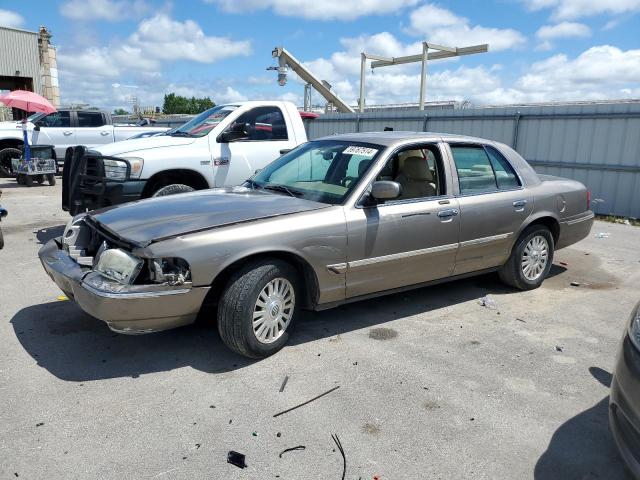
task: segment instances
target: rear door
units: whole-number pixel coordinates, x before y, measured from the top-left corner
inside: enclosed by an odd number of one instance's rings
[[[219,143],[212,145],[214,151],[214,179],[216,187],[239,184],[251,177],[257,169],[263,168],[281,155],[281,151],[292,149],[296,146],[295,138],[289,126],[291,122],[285,117],[285,113],[277,106],[259,106],[251,109],[241,114],[225,131],[238,131],[243,129],[246,134],[228,143]]]
[[[410,146],[394,153],[377,175],[374,180],[394,180],[401,184],[403,193],[398,199],[371,206],[359,205],[346,209],[348,234],[347,297],[355,297],[443,278],[452,274],[458,245],[460,222],[457,199],[449,193],[451,187],[439,145],[431,143]]]
[[[105,117],[102,112],[96,111],[76,111],[77,127],[75,131],[77,144],[92,147],[99,146],[108,143],[115,142],[113,126],[107,124]]]
[[[522,181],[508,161],[497,149],[489,145],[466,143],[451,143],[449,151],[452,157],[459,191],[458,200],[460,211],[460,246],[456,259],[454,272],[456,275],[493,267],[503,264],[509,255],[514,236],[533,209],[533,200],[528,190],[523,187]]]

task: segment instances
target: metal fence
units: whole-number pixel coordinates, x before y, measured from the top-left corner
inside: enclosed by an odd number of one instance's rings
[[[469,135],[500,141],[513,147],[540,173],[573,178],[587,185],[592,194],[593,209],[598,213],[640,218],[640,101],[478,108],[440,111],[374,112],[359,114],[328,114],[307,123],[308,137],[313,139],[338,133],[380,131],[387,127],[397,130],[442,132]]]

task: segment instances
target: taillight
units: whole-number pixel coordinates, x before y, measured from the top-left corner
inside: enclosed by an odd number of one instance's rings
[[[587,190],[586,195],[586,202],[587,200],[586,209],[589,210],[590,210],[591,200],[591,194],[589,190]]]

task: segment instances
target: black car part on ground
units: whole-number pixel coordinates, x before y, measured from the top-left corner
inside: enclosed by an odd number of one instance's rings
[[[78,146],[67,150],[64,163],[62,185],[62,209],[68,212],[72,215],[112,205],[107,196],[107,184],[124,184],[129,178],[131,167],[130,163],[124,159],[101,155],[95,152],[88,151],[85,146]],[[121,180],[106,177],[104,164],[104,160],[115,160],[127,164],[125,179]]]
[[[0,206],[0,220],[6,216],[7,216],[8,213],[6,209],[5,209]],[[4,246],[4,240],[3,235],[1,229],[0,230],[0,248],[1,250]]]

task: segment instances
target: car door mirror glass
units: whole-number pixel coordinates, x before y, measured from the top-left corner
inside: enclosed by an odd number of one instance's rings
[[[370,196],[377,201],[381,201],[397,199],[401,194],[401,188],[400,184],[394,181],[382,180],[373,183],[371,189]]]

